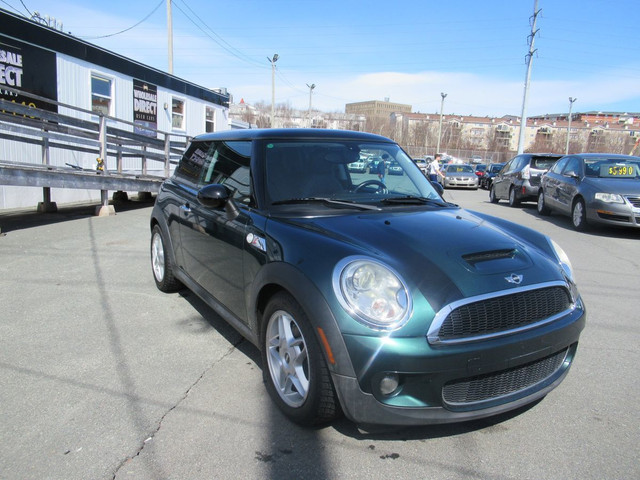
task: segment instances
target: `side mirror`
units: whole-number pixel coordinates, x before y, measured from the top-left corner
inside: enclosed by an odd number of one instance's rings
[[[438,194],[442,197],[444,194],[444,188],[441,184],[437,182],[431,181],[431,185],[434,187]]]
[[[240,213],[228,189],[224,185],[218,184],[212,184],[204,187],[198,191],[197,197],[201,204],[209,208],[219,208],[224,207],[228,220],[232,221],[238,217]]]
[[[225,205],[230,200],[229,192],[226,187],[220,184],[211,184],[200,189],[197,194],[197,197],[201,204],[207,207],[214,208],[219,208]]]

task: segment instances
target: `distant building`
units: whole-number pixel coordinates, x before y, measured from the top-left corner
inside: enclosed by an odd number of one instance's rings
[[[291,128],[316,128],[364,131],[366,122],[363,115],[339,113],[326,113],[315,110],[311,111],[286,108],[275,108],[274,123],[276,127]],[[270,109],[265,111],[264,104],[256,106],[246,103],[242,98],[239,103],[230,105],[230,123],[233,129],[235,124],[243,124],[250,125],[246,128],[255,128],[268,127],[270,123]]]
[[[640,127],[640,113],[588,111],[589,112],[576,112],[571,115],[573,121],[577,121],[592,124],[611,124],[626,125]],[[535,121],[568,121],[568,113],[560,113],[558,114],[548,114],[530,117],[529,118]]]
[[[388,100],[382,101],[372,100],[369,101],[345,104],[345,113],[350,114],[363,115],[370,118],[374,117],[383,118],[389,118],[392,113],[412,113],[412,106],[410,105],[389,102]]]

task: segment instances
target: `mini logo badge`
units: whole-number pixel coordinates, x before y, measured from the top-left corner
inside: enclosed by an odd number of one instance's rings
[[[505,280],[510,283],[516,284],[516,285],[521,283],[523,279],[523,275],[519,275],[514,273],[507,277],[505,277]]]

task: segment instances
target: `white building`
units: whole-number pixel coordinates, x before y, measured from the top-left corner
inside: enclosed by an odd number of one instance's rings
[[[7,11],[0,9],[0,98],[81,119],[97,121],[99,113],[132,123],[116,126],[144,135],[156,137],[156,133],[144,128],[170,133],[183,140],[201,133],[229,129],[229,94],[223,89],[216,91],[208,89],[119,55],[69,35]],[[0,162],[42,163],[42,146],[30,143],[1,139],[0,144]],[[0,209],[29,207],[41,200],[41,189],[0,185]],[[72,164],[84,168],[96,168],[96,154],[51,148],[50,165],[57,166]],[[52,197],[60,203],[100,200],[100,190],[52,189]],[[164,166],[159,162],[149,162],[148,173],[162,175]],[[16,90],[39,96],[40,100],[20,95]],[[112,170],[115,159],[107,157],[107,168]],[[0,123],[0,131],[9,129],[4,121]],[[85,109],[83,113],[63,105]],[[134,160],[124,160],[124,171],[130,167],[126,164]],[[46,98],[58,103],[47,103]],[[108,120],[114,126],[118,121]]]

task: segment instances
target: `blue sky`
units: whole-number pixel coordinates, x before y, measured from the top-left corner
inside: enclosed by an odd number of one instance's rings
[[[267,59],[277,53],[276,102],[305,110],[309,105],[309,84],[314,84],[312,107],[328,112],[343,111],[345,103],[383,99],[412,105],[414,112],[439,113],[442,92],[446,93],[444,114],[503,116],[521,114],[529,37],[535,0],[405,0],[388,1],[370,0],[235,0],[229,1],[173,0],[174,75],[207,87],[226,87],[237,101],[271,103],[271,65]],[[640,57],[638,53],[638,0],[539,0],[536,35],[527,116],[568,111],[570,97],[577,98],[572,111],[613,111],[640,112]],[[27,15],[27,11],[57,18],[65,32],[164,71],[168,69],[166,0],[109,1],[85,0],[0,0],[0,7]]]

